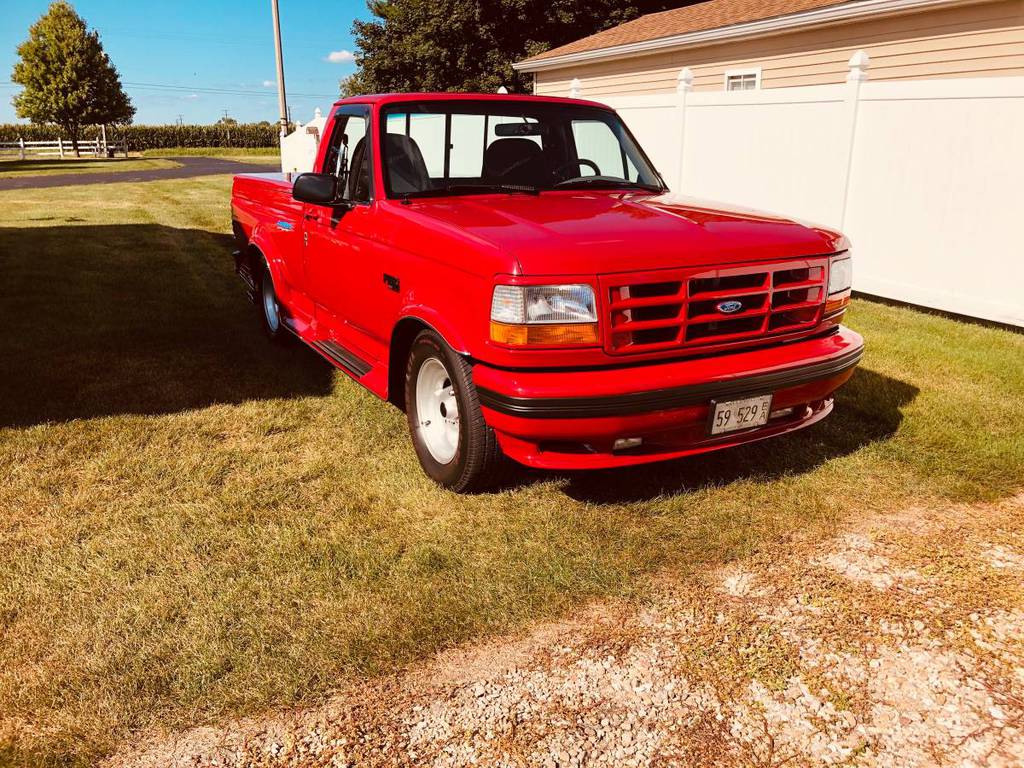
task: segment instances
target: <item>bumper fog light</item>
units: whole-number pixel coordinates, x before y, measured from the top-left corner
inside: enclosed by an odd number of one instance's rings
[[[613,447],[613,451],[624,450],[637,447],[641,445],[644,439],[637,437],[633,438],[622,438],[615,440]]]

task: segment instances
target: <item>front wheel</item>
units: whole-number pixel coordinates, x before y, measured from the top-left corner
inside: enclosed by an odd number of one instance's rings
[[[414,340],[407,363],[405,393],[407,417],[414,446],[421,465],[428,476],[445,487],[457,492],[483,490],[498,484],[507,476],[508,462],[502,453],[493,432],[483,419],[468,363],[451,349],[437,333],[431,330],[424,330]]]

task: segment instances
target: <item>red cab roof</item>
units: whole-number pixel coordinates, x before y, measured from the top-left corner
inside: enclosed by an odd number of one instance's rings
[[[465,93],[437,92],[416,92],[414,93],[394,93],[353,96],[335,101],[334,106],[359,103],[386,104],[413,101],[478,101],[551,103],[594,107],[610,110],[609,105],[587,100],[525,94]]]

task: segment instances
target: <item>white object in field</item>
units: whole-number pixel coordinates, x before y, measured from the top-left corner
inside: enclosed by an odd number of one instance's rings
[[[729,92],[693,88],[692,71],[680,70],[675,92],[648,94],[588,94],[616,108],[674,192],[693,198],[723,201],[818,223],[844,231],[853,243],[853,290],[905,302],[1024,327],[1024,303],[1019,295],[1024,276],[1019,229],[1024,163],[1024,76],[871,81],[869,55],[859,50],[850,57],[846,83]],[[588,90],[574,82],[573,91]]]
[[[297,123],[293,132],[282,138],[281,143],[281,160],[283,172],[294,174],[313,171],[320,139],[322,135],[326,121],[318,107],[311,121],[305,124]]]

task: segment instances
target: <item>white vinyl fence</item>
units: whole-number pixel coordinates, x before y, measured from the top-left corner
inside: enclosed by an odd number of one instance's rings
[[[0,142],[0,155],[15,156],[22,160],[32,156],[45,157],[49,156],[62,158],[75,155],[72,141],[59,138],[51,141],[25,141],[21,139],[11,142]],[[107,142],[103,140],[98,139],[89,141],[79,140],[79,154],[83,156],[90,156],[103,157],[120,153],[127,157],[127,147],[126,143]]]
[[[1024,77],[869,82],[867,54],[859,52],[852,57],[846,84],[728,92],[692,92],[692,74],[684,67],[676,94],[601,97],[618,110],[675,193],[759,208],[840,229],[852,240],[855,255],[854,288],[865,293],[1024,327]],[[575,81],[570,95],[587,96]]]

